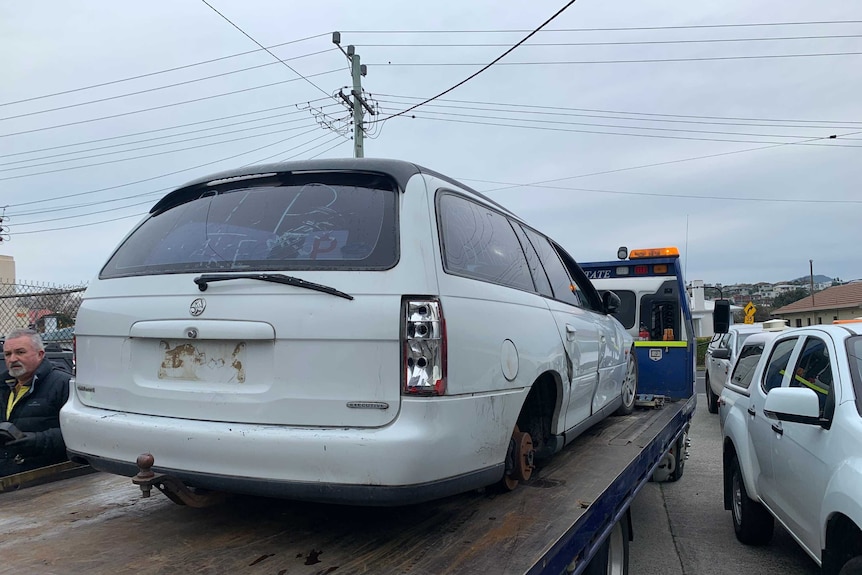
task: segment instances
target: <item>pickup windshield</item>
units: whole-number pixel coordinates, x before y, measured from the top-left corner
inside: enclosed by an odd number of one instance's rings
[[[372,270],[388,269],[396,264],[398,255],[396,184],[387,177],[375,174],[325,172],[281,175],[264,183],[229,183],[192,190],[189,199],[144,220],[114,253],[100,274],[100,278],[165,274],[228,271],[284,271],[329,269]]]

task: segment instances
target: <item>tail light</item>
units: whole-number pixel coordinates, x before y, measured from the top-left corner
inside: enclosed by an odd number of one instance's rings
[[[409,395],[443,395],[446,390],[446,339],[445,324],[441,303],[434,299],[405,298],[402,303],[404,321],[402,335],[403,358],[402,363],[402,393]]]
[[[76,373],[76,363],[77,353],[76,336],[73,335],[72,342],[72,358],[73,370],[73,374]]]

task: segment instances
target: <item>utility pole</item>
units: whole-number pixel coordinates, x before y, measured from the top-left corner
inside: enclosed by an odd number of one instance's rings
[[[810,269],[810,285],[811,297],[812,307],[816,305],[815,303],[814,288],[813,265],[813,260],[809,259]]]
[[[346,51],[340,45],[340,32],[333,32],[332,40],[346,56],[351,65],[352,85],[351,95],[353,100],[349,99],[339,91],[341,98],[353,112],[354,136],[354,158],[364,158],[364,116],[366,109],[370,115],[376,115],[376,111],[366,102],[362,95],[361,78],[367,75],[367,67],[360,64],[360,57],[355,50],[355,46],[349,44]]]

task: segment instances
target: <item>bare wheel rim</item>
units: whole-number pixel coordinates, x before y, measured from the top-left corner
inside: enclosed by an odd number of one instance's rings
[[[509,490],[514,490],[521,481],[526,481],[530,478],[534,465],[534,450],[531,435],[527,432],[521,432],[518,426],[516,425],[510,444],[511,453],[507,455],[507,459],[511,455],[512,465],[512,469],[503,476],[503,485]]]

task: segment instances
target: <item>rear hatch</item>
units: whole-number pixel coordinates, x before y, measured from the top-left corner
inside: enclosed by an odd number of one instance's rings
[[[400,350],[401,293],[428,291],[428,285],[414,283],[429,275],[412,273],[399,263],[399,207],[403,196],[390,178],[379,174],[325,172],[300,174],[276,174],[199,185],[172,193],[158,204],[149,218],[127,237],[89,288],[79,313],[77,327],[78,394],[85,405],[112,410],[185,419],[276,425],[370,427],[385,425],[397,415],[401,393]]]

